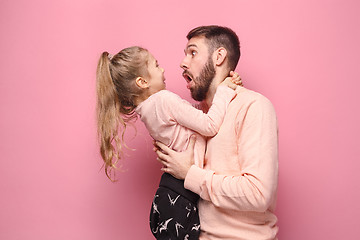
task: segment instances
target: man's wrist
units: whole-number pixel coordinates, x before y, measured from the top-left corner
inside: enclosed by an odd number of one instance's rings
[[[183,178],[185,180],[187,175],[188,175],[189,172],[191,168],[194,164],[192,165],[185,171],[183,172],[185,172]]]
[[[202,169],[199,167],[195,165],[192,165],[187,173],[187,174],[184,180],[184,187],[189,190],[200,195],[201,190],[200,187],[200,182],[203,180],[206,173],[206,170]]]

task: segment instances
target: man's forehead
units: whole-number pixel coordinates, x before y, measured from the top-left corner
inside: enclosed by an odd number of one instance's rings
[[[205,46],[205,38],[202,36],[198,36],[200,37],[194,37],[189,40],[186,46],[186,49],[191,48],[189,47],[194,47],[199,48],[203,46]]]

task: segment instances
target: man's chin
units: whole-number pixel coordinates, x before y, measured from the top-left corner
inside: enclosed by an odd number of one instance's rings
[[[205,98],[199,95],[200,94],[196,91],[194,90],[193,92],[190,88],[191,96],[195,101],[199,101],[199,102],[204,100]]]
[[[198,101],[197,98],[196,92],[191,88],[190,89],[191,96],[194,100]]]

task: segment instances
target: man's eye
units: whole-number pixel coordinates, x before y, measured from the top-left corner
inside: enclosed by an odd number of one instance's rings
[[[196,51],[191,51],[191,55],[194,56],[196,55]]]

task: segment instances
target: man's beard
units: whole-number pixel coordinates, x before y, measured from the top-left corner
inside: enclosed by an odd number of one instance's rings
[[[190,89],[192,98],[197,101],[202,101],[205,99],[216,72],[215,71],[214,65],[211,58],[209,58],[202,70],[199,76],[195,79],[194,79],[195,84],[194,88]]]

